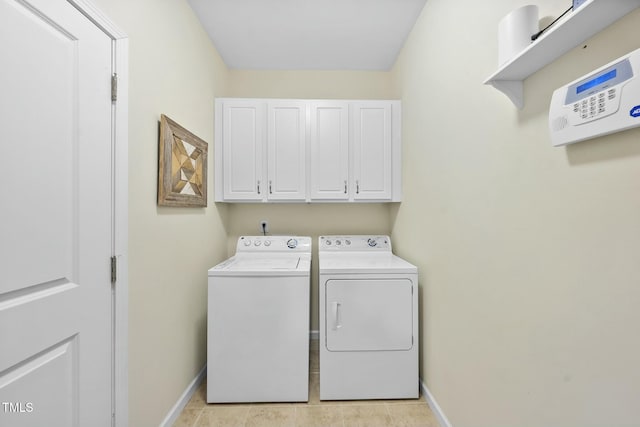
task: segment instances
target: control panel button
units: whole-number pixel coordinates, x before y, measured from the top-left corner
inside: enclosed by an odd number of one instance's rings
[[[347,245],[351,245],[351,241],[348,239],[346,240],[345,241],[346,246]]]
[[[246,246],[250,246],[251,245],[251,241],[247,239],[247,240],[244,241],[244,245]]]
[[[271,245],[271,241],[270,240],[266,240],[264,243],[264,246],[268,246],[267,247]]]
[[[260,240],[256,240],[254,243],[254,247],[255,245],[256,247],[261,245],[261,241]]]
[[[287,242],[287,247],[291,249],[292,249],[296,248],[298,243],[296,239],[289,239]]]
[[[337,245],[335,246],[339,246],[343,243],[342,242],[341,240],[336,240],[335,244]]]
[[[376,247],[377,245],[377,241],[375,239],[371,238],[370,237],[367,241],[368,245],[371,247]]]

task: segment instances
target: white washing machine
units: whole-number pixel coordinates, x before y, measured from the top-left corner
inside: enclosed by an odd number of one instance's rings
[[[238,239],[236,254],[208,271],[207,370],[207,402],[289,402],[308,401],[308,383],[309,355],[311,238],[291,236],[243,236]]]
[[[418,282],[417,267],[394,255],[389,236],[320,236],[319,241],[320,360],[320,400],[382,399],[403,399],[419,397],[418,347]]]

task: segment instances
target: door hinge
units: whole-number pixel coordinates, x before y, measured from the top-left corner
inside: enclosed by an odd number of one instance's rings
[[[118,83],[117,73],[114,73],[111,78],[111,98],[112,102],[118,101],[117,100],[117,81]]]
[[[117,258],[116,256],[112,256],[111,259],[111,283],[114,284],[116,283],[117,277]]]

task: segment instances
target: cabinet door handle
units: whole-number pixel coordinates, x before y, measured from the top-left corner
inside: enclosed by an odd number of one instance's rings
[[[359,194],[359,180],[356,180],[356,194]]]
[[[347,180],[345,180],[344,183],[344,194],[347,194]]]
[[[260,180],[258,180],[257,183],[257,194],[261,194],[260,187]]]
[[[269,180],[269,194],[272,194],[272,182],[273,181]]]

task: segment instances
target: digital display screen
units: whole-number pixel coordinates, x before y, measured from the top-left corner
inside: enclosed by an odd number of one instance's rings
[[[576,88],[577,94],[594,87],[609,80],[614,79],[617,75],[617,68],[610,71],[586,82],[580,85]]]

